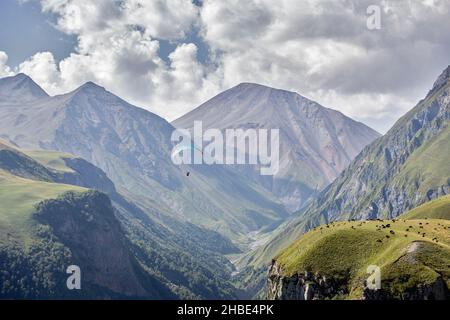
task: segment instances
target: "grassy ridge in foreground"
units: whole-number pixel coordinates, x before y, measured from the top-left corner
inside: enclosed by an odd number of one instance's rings
[[[421,220],[412,220],[353,222],[339,222],[317,228],[306,234],[300,239],[281,253],[276,259],[283,268],[285,275],[289,276],[297,272],[310,271],[348,283],[349,297],[359,297],[362,292],[362,281],[367,278],[366,268],[370,265],[378,265],[382,271],[382,284],[384,289],[390,292],[395,296],[407,289],[423,283],[432,283],[441,273],[449,286],[450,284],[450,221],[434,219],[423,219]],[[402,260],[407,252],[417,253],[415,263],[410,264]],[[391,226],[385,229],[377,227],[382,224]]]
[[[40,181],[35,181],[18,177],[0,170],[0,240],[0,244],[6,240],[6,244],[10,238],[26,240],[33,235],[31,228],[35,222],[32,218],[32,215],[35,210],[35,206],[42,201],[48,199],[55,199],[68,191],[81,192],[87,191],[87,189],[75,186],[69,185],[52,183]]]
[[[285,276],[290,276],[299,272],[309,271],[347,283],[347,293],[346,298],[361,298],[363,290],[363,282],[368,276],[366,272],[369,265],[376,265],[381,268],[382,280],[382,289],[392,297],[402,297],[404,292],[425,284],[431,284],[441,276],[450,288],[450,221],[442,219],[430,219],[438,217],[448,217],[449,211],[450,197],[448,196],[430,202],[415,209],[396,220],[372,221],[343,221],[320,226],[307,233],[279,254],[276,258],[277,262],[281,267]]]

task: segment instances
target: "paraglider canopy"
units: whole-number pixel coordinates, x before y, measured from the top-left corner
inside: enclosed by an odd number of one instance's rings
[[[188,150],[191,155],[192,150],[193,151],[198,150],[203,156],[203,151],[192,143],[188,144],[182,145],[180,145],[174,148],[171,155],[173,161],[175,155],[177,155]],[[186,172],[186,176],[189,177],[190,175],[190,171]]]

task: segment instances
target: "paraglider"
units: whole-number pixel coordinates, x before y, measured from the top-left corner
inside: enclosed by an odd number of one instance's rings
[[[191,157],[191,152],[197,150],[203,155],[203,151],[199,148],[193,144],[188,144],[190,145],[182,145],[177,147],[173,149],[171,156],[172,160],[173,160],[175,155],[179,155],[179,154],[189,150],[189,157]],[[186,176],[189,177],[190,175],[190,171],[186,172]]]

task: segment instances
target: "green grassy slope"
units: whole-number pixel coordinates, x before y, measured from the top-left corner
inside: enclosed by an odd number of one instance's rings
[[[0,231],[0,245],[12,237],[16,239],[28,239],[32,236],[30,227],[36,222],[31,218],[37,204],[46,199],[53,199],[57,198],[64,193],[69,191],[80,192],[88,191],[86,189],[69,185],[50,183],[49,182],[35,181],[14,176],[1,170],[0,171]]]
[[[407,213],[405,213],[402,217],[406,219],[422,219],[426,218],[437,219],[443,219],[450,220],[450,195],[447,195],[426,203],[411,210]]]
[[[41,150],[25,150],[24,153],[32,158],[41,164],[49,168],[62,172],[67,172],[72,173],[74,171],[66,165],[64,159],[72,159],[76,157],[72,155],[67,153],[55,151]]]
[[[278,264],[282,266],[283,272],[287,277],[299,272],[309,271],[347,283],[347,295],[343,298],[360,298],[363,291],[363,282],[367,277],[366,269],[370,265],[376,265],[381,268],[382,280],[382,289],[394,297],[400,297],[406,291],[421,285],[434,282],[441,275],[450,288],[450,220],[436,218],[449,218],[449,211],[450,197],[446,196],[430,202],[411,211],[395,220],[373,221],[341,221],[317,227],[304,235],[284,250],[275,258]]]
[[[78,299],[83,298],[98,299],[138,297],[165,298],[176,297],[166,286],[161,279],[155,277],[141,265],[133,254],[132,247],[115,215],[110,199],[106,194],[67,183],[66,178],[75,183],[89,182],[107,188],[109,180],[96,168],[80,159],[77,164],[86,170],[82,172],[75,171],[66,166],[64,159],[69,158],[75,161],[73,156],[56,152],[39,151],[25,152],[0,140],[0,299]],[[65,268],[74,263],[80,266],[84,272],[83,281],[83,291],[76,292],[67,290]]]
[[[56,183],[51,182],[53,171],[42,163],[38,163],[20,150],[4,141],[0,139],[0,231],[0,245],[5,245],[12,239],[16,240],[20,239],[28,241],[33,237],[32,232],[32,228],[37,222],[31,218],[33,213],[40,202],[47,199],[55,199],[65,193],[70,191],[77,192],[85,192],[87,189],[71,185]]]

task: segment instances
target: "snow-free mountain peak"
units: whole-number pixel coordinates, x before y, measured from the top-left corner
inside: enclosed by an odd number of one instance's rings
[[[229,89],[232,90],[260,90],[279,91],[283,91],[287,93],[295,93],[287,90],[279,89],[266,85],[250,82],[243,82]]]
[[[27,75],[23,73],[16,74],[18,75],[2,78],[0,80],[0,97],[2,101],[15,102],[21,103],[44,98],[48,97],[48,94],[36,83]]]
[[[270,87],[253,83],[242,83],[219,94],[187,114],[171,123],[178,128],[192,128],[194,121],[202,121],[203,128],[215,128],[223,130],[233,128],[247,129],[252,128],[279,129],[280,137],[280,169],[274,179],[268,178],[262,178],[248,166],[240,168],[248,178],[254,179],[279,197],[286,206],[293,210],[297,210],[314,194],[330,183],[367,144],[379,137],[378,133],[360,122],[355,121],[337,111],[325,107],[294,92]]]
[[[72,91],[61,96],[65,97],[88,96],[97,99],[103,99],[108,96],[108,97],[112,98],[112,97],[116,98],[116,96],[110,92],[108,91],[103,87],[97,84],[92,81],[87,81]]]
[[[138,106],[134,106],[110,91],[106,88],[91,81],[88,81],[71,92],[55,97],[57,101],[65,101],[62,105],[73,111],[77,110],[78,116],[83,115],[91,119],[103,120],[106,118],[118,117],[121,115],[128,115],[134,118],[139,118],[146,121],[155,121],[154,125],[159,124],[156,126],[165,132],[173,130],[173,127],[163,118]],[[125,122],[121,125],[129,124],[129,120],[121,119]]]
[[[305,98],[296,92],[284,89],[272,87],[267,85],[250,82],[243,82],[229,89],[229,91],[266,91],[278,94],[279,95],[296,95]]]
[[[435,92],[450,82],[450,64],[440,75],[437,80],[436,80],[430,93]]]
[[[26,80],[28,81],[32,80],[29,76],[23,73],[19,73],[14,76],[8,77],[3,79],[14,79],[18,81]]]
[[[105,88],[97,84],[92,81],[88,81],[76,89],[76,91],[82,91],[93,90],[97,90],[104,91],[105,89]]]

